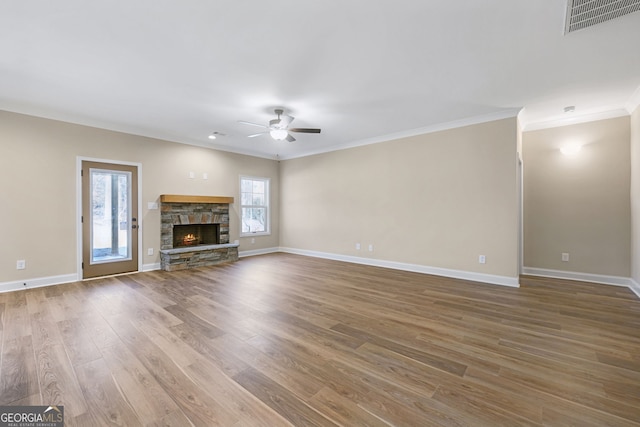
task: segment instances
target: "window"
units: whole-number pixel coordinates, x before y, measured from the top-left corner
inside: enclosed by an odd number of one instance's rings
[[[269,179],[256,177],[241,177],[240,181],[241,195],[241,235],[270,234],[269,204]]]

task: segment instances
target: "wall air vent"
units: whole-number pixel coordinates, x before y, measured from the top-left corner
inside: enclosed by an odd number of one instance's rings
[[[640,11],[640,0],[567,0],[567,11],[565,25],[565,34],[589,27],[616,18],[629,14],[633,12]]]

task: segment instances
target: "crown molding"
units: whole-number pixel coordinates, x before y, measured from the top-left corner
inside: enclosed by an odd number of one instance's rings
[[[617,108],[604,111],[579,115],[570,114],[572,116],[535,122],[529,122],[524,124],[522,131],[525,132],[540,130],[565,126],[615,118],[626,116],[630,114],[626,108]]]
[[[627,110],[629,114],[632,114],[640,105],[640,86],[638,86],[638,87],[632,95],[625,105],[625,109]]]
[[[281,157],[282,160],[285,160],[304,157],[347,149],[416,136],[479,124],[510,118],[516,118],[522,108],[509,108],[495,112],[447,122],[440,123],[424,127],[412,129],[354,141],[347,143],[325,147],[293,156]]]

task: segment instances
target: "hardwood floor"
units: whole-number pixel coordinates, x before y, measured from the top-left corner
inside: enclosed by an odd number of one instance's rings
[[[0,405],[64,405],[67,426],[242,426],[308,426],[450,426],[640,426],[640,300],[627,288],[536,278],[522,278],[522,288],[516,289],[285,254],[274,254],[241,259],[236,263],[182,272],[151,272],[0,294],[1,341],[0,380]]]

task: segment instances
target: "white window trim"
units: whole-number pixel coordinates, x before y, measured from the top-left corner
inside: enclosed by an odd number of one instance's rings
[[[239,236],[243,237],[262,236],[271,235],[271,212],[270,193],[271,195],[270,183],[271,179],[267,177],[261,177],[245,175],[240,175],[239,183],[240,217],[239,226],[240,230]],[[245,207],[266,207],[266,231],[260,232],[242,232],[242,209]],[[266,184],[265,205],[242,205],[242,179],[257,180],[264,181]]]

